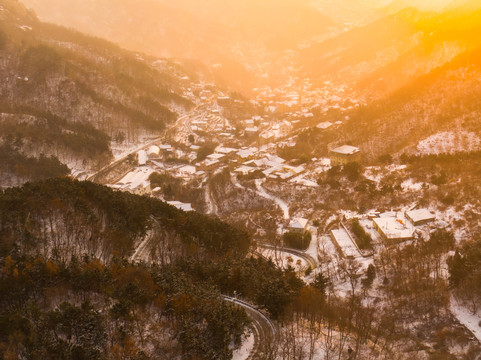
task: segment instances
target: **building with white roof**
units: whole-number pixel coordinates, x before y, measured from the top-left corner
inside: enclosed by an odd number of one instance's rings
[[[334,229],[330,231],[330,235],[331,239],[334,244],[342,253],[344,257],[352,259],[357,257],[360,255],[357,248],[354,243],[353,240],[347,231],[343,227],[338,229]]]
[[[137,195],[145,195],[151,192],[150,182],[149,177],[154,171],[151,169],[143,167],[135,170],[129,173],[123,178],[118,182],[116,188],[126,191],[130,192]]]
[[[258,148],[254,148],[256,147],[252,148],[244,148],[238,151],[236,154],[240,157],[244,159],[248,158],[254,155],[258,152]]]
[[[435,215],[430,212],[429,210],[425,209],[416,209],[418,210],[414,210],[406,212],[406,217],[414,226],[418,226],[426,224],[435,220]]]
[[[256,126],[252,127],[249,127],[245,128],[245,134],[248,135],[255,135],[259,133],[259,128]]]
[[[332,126],[333,124],[330,122],[323,122],[319,124],[318,123],[317,128],[322,129],[326,129]]]
[[[196,173],[197,171],[196,167],[191,165],[185,165],[187,166],[180,167],[178,170],[179,175],[182,177],[190,177]]]
[[[214,153],[207,156],[207,158],[211,160],[220,160],[226,157],[226,155],[224,154],[218,153]]]
[[[180,210],[186,211],[194,211],[190,203],[183,203],[179,201],[167,201],[168,204],[173,206]]]
[[[332,149],[330,152],[331,165],[333,166],[344,165],[351,162],[360,162],[360,148],[348,145],[344,145],[337,148]]]
[[[230,154],[235,152],[239,150],[237,149],[225,147],[219,146],[214,150],[218,153],[223,154]]]
[[[146,164],[148,160],[148,156],[146,151],[144,150],[140,150],[137,154],[138,160],[138,164],[141,166],[146,165]]]
[[[247,175],[255,171],[257,169],[249,166],[247,166],[243,165],[245,166],[240,166],[240,167],[235,169],[234,171],[235,173],[239,173],[243,175]]]
[[[160,148],[158,146],[154,145],[151,145],[147,151],[147,154],[149,158],[159,158],[160,156]]]
[[[373,225],[383,240],[384,240],[390,243],[395,243],[414,239],[414,227],[406,219],[402,219],[398,217],[382,216],[381,217],[373,219]]]
[[[166,144],[163,144],[159,145],[159,147],[160,150],[169,152],[173,151],[173,149],[172,145]]]
[[[292,218],[289,224],[289,230],[293,232],[303,232],[307,229],[308,221],[307,219],[303,218]]]

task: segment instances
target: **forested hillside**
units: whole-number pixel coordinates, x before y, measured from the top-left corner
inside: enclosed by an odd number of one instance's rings
[[[351,115],[351,119],[345,126],[346,138],[356,143],[361,143],[367,157],[373,158],[385,153],[395,154],[401,152],[415,153],[418,142],[434,134],[442,132],[467,132],[479,135],[481,128],[479,122],[481,107],[479,102],[481,65],[481,48],[472,51],[468,51],[458,56],[447,64],[432,71],[428,74],[415,80],[382,100],[373,103],[356,111]],[[465,144],[464,148],[469,152],[469,147]]]
[[[164,70],[160,71],[151,66],[154,59],[144,60],[105,41],[86,36],[57,26],[42,23],[16,0],[1,0],[0,5],[0,84],[1,142],[10,150],[3,153],[11,158],[0,166],[4,184],[15,185],[15,180],[9,180],[8,176],[12,175],[21,181],[40,178],[19,169],[13,169],[8,165],[15,158],[39,158],[41,153],[46,157],[54,156],[61,162],[78,169],[95,168],[107,162],[111,158],[110,142],[136,142],[140,136],[160,132],[180,114],[190,109],[192,103],[183,97],[179,79],[181,74],[175,64],[163,62]],[[45,177],[56,174],[46,171]]]
[[[0,352],[4,357],[90,359],[159,359],[170,358],[197,359],[230,359],[234,348],[239,346],[249,323],[244,311],[224,301],[220,295],[237,294],[262,306],[274,317],[281,318],[298,295],[303,285],[293,270],[284,271],[276,268],[272,262],[246,257],[250,244],[247,234],[220,221],[192,212],[186,213],[157,200],[114,191],[96,184],[65,179],[53,179],[6,190],[0,194],[0,293]],[[136,247],[145,239],[151,239],[146,259],[155,260],[155,264],[129,261]]]

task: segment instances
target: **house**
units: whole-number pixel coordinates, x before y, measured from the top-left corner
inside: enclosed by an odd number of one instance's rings
[[[208,154],[207,159],[212,160],[217,160],[219,161],[225,158],[227,156],[224,154],[218,153],[214,153],[209,155]]]
[[[142,150],[137,153],[138,159],[138,164],[141,166],[146,165],[146,164],[148,160],[148,156],[146,151],[144,150]]]
[[[289,231],[301,233],[307,230],[308,220],[303,218],[294,218],[290,221],[289,226]]]
[[[255,126],[251,127],[249,127],[245,128],[245,135],[248,136],[253,136],[258,135],[259,131],[259,128]]]
[[[230,148],[226,147],[218,146],[215,150],[216,153],[228,155],[232,153],[234,153],[238,151],[238,149]]]
[[[338,250],[343,254],[345,258],[350,259],[354,259],[360,255],[355,245],[353,240],[350,235],[345,228],[342,227],[338,229],[334,229],[330,231],[330,237],[333,243]]]
[[[160,158],[160,149],[158,146],[154,145],[151,145],[147,151],[147,154],[150,160],[151,159],[155,159]]]
[[[129,173],[123,178],[119,181],[115,187],[121,190],[130,192],[137,195],[146,195],[151,193],[151,187],[149,177],[152,174],[153,170],[148,168],[139,168]]]
[[[219,160],[215,159],[206,159],[203,164],[203,168],[204,170],[208,170],[213,168],[220,164]]]
[[[318,129],[322,129],[323,130],[328,128],[334,125],[330,122],[321,122],[323,123],[319,123],[317,126]]]
[[[167,201],[168,204],[173,206],[180,210],[186,211],[193,211],[193,209],[190,203],[183,203],[179,201]]]
[[[245,159],[249,158],[249,157],[253,156],[258,152],[258,148],[254,147],[252,148],[243,148],[236,153],[240,158]]]
[[[193,176],[197,171],[196,167],[195,167],[191,165],[187,165],[178,169],[178,172],[181,177],[185,177],[189,178]]]
[[[393,217],[389,216],[381,216],[373,219],[373,225],[383,240],[391,244],[410,240],[414,239],[414,227],[408,223],[406,219],[402,219],[396,216]]]
[[[360,149],[356,147],[348,145],[344,145],[342,146],[331,150],[330,153],[331,166],[335,166],[344,165],[351,162],[360,162]]]
[[[227,96],[221,96],[217,98],[217,104],[220,106],[225,107],[230,105],[231,103],[231,98]]]
[[[285,172],[292,174],[292,176],[296,176],[302,174],[304,171],[305,173],[305,169],[302,165],[295,167],[286,165],[284,168]]]
[[[171,145],[167,144],[161,144],[160,146],[159,144],[159,149],[165,152],[171,152],[173,151],[173,147]]]
[[[429,210],[425,209],[417,209],[419,210],[414,210],[406,212],[406,218],[415,226],[420,226],[434,221],[435,220],[435,216]]]
[[[233,171],[236,173],[238,173],[243,175],[247,175],[257,170],[256,169],[256,168],[251,167],[247,166],[241,166]]]

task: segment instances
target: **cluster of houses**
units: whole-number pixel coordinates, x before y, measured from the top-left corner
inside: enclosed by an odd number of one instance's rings
[[[324,113],[326,113],[331,110],[348,111],[362,105],[362,102],[353,95],[349,95],[350,91],[345,85],[337,85],[328,81],[321,85],[313,86],[309,79],[304,79],[300,81],[297,79],[291,79],[282,86],[277,86],[274,88],[267,87],[254,89],[257,93],[256,100],[267,105],[267,110],[273,112],[282,112],[289,116],[295,118],[312,117],[313,115],[310,109],[317,108]]]
[[[239,167],[234,170],[234,173],[245,175],[248,175],[260,171],[266,178],[286,180],[303,173],[305,170],[305,166],[292,166],[285,164],[285,160],[275,155],[266,155],[257,159],[253,159],[245,162]]]
[[[197,177],[204,177],[208,171],[231,164],[239,164],[233,171],[236,174],[245,176],[261,172],[267,179],[288,180],[306,186],[317,186],[317,184],[301,177],[306,170],[305,166],[293,166],[286,164],[285,160],[271,153],[276,149],[268,146],[233,148],[218,146],[212,154],[208,155],[205,160],[195,163],[199,145],[190,145],[190,152],[178,150],[169,144],[158,144],[137,152],[138,167],[126,175],[111,187],[139,195],[150,194],[153,190],[150,186],[149,176],[155,171],[168,172],[174,176],[187,180]],[[346,145],[330,150],[330,160],[332,165],[343,164],[352,161],[359,161],[360,150],[355,147]],[[170,156],[186,158],[191,164],[178,164],[172,163],[166,164],[160,160]]]
[[[403,212],[371,213],[360,223],[370,235],[374,233],[388,246],[394,245],[414,239],[418,230],[423,226],[436,220],[435,215],[426,209],[419,209]],[[332,241],[339,250],[343,253],[346,258],[354,258],[359,256],[361,252],[349,230],[341,223],[340,227],[330,231],[330,236]]]

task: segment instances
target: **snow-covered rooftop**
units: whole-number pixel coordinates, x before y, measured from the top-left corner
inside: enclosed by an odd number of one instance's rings
[[[430,212],[429,210],[425,209],[417,209],[419,210],[414,210],[406,212],[406,215],[409,220],[416,224],[416,223],[434,221],[435,219],[435,215]]]
[[[412,239],[414,235],[414,227],[405,219],[401,219],[397,217],[385,217],[374,218],[373,222],[377,228],[381,230],[383,234],[387,239]]]
[[[332,126],[333,124],[330,122],[323,122],[319,124],[318,123],[317,128],[322,129],[326,129]]]
[[[215,153],[208,155],[207,158],[213,160],[219,160],[225,157],[225,154]]]
[[[359,256],[359,252],[358,252],[349,235],[344,228],[336,229],[331,230],[331,234],[334,240],[341,249],[344,255],[348,258],[354,258]]]
[[[357,147],[352,146],[348,145],[344,145],[342,146],[331,150],[331,152],[344,155],[352,155],[360,152],[360,149]]]
[[[294,218],[290,221],[289,226],[289,228],[296,229],[305,229],[307,225],[308,221],[307,219],[303,218]]]
[[[177,208],[178,209],[185,211],[193,211],[193,209],[190,203],[183,203],[179,201],[168,201],[167,203]]]
[[[148,156],[146,151],[144,150],[140,150],[137,155],[138,155],[138,164],[141,165],[145,165],[148,159]]]

